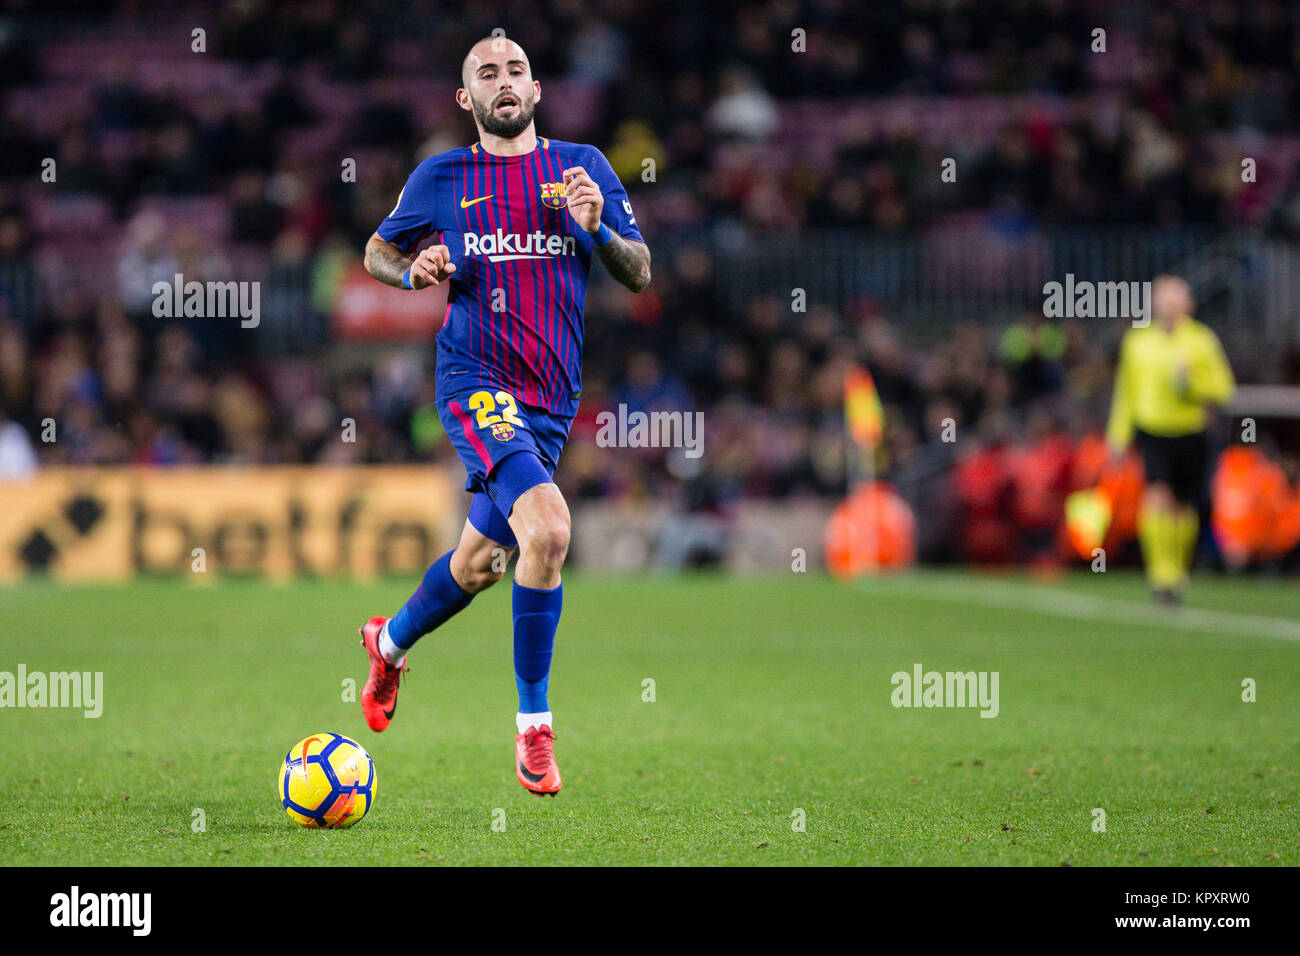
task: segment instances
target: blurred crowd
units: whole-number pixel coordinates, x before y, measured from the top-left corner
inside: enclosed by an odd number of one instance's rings
[[[952,323],[937,341],[916,341],[883,303],[866,296],[792,315],[789,302],[756,295],[740,306],[719,292],[717,242],[831,227],[897,235],[982,218],[1023,231],[1062,225],[1254,228],[1300,239],[1300,191],[1291,177],[1294,117],[1300,115],[1300,9],[1284,2],[993,0],[872,4],[809,0],[683,5],[665,2],[550,0],[455,5],[318,0],[180,5],[159,22],[138,2],[95,5],[51,1],[0,19],[0,470],[18,472],[38,464],[453,461],[433,409],[432,349],[427,345],[359,346],[337,340],[331,322],[344,276],[420,157],[473,140],[472,126],[451,100],[465,48],[500,25],[523,43],[544,89],[539,131],[600,145],[624,181],[656,259],[651,292],[635,299],[607,280],[590,289],[584,401],[560,475],[570,495],[668,498],[696,510],[720,509],[738,497],[842,492],[845,480],[841,379],[850,362],[867,362],[885,399],[887,438],[878,464],[913,494],[970,445],[937,440],[949,420],[962,438],[1019,443],[1096,428],[1105,410],[1115,338],[1082,324],[1044,325],[1033,302],[995,327]],[[594,416],[617,405],[705,411],[705,457],[598,448]],[[151,288],[181,272],[189,279],[262,281],[262,326],[154,317]],[[1242,184],[1243,145],[1258,159],[1255,189]],[[340,176],[340,157],[356,158],[356,180]],[[957,160],[954,183],[938,176],[944,157]],[[40,179],[46,157],[58,160],[54,182]],[[207,49],[194,53],[191,28],[202,26]]]

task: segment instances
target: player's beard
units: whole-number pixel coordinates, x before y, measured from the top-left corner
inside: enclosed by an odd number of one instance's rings
[[[475,117],[482,129],[487,133],[506,139],[513,139],[523,132],[533,120],[535,107],[532,97],[527,98],[515,93],[520,106],[513,116],[499,117],[494,113],[492,103],[483,104],[473,100],[473,108]]]

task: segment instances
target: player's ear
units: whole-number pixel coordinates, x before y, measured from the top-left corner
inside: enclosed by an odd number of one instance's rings
[[[456,100],[461,109],[468,111],[472,111],[472,106],[467,89],[463,88],[459,88],[456,93]]]
[[[534,79],[533,83],[534,89],[534,102],[540,101],[541,96],[541,90],[540,83]]]

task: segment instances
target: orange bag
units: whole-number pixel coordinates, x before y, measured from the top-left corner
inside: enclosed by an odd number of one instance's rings
[[[826,527],[824,539],[829,570],[838,577],[851,577],[879,568],[897,568],[911,565],[915,559],[916,537],[914,516],[905,501],[884,481],[864,482],[836,509]]]
[[[1300,500],[1289,486],[1282,468],[1270,460],[1257,448],[1238,445],[1226,449],[1219,458],[1212,486],[1212,529],[1226,562],[1239,567],[1256,560],[1276,558],[1290,551],[1300,540]]]

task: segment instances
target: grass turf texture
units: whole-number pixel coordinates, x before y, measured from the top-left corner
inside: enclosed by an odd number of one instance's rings
[[[69,710],[0,710],[0,864],[842,864],[1300,864],[1300,642],[1212,627],[1168,627],[1154,608],[1149,621],[1082,620],[981,599],[981,578],[922,572],[897,579],[845,586],[812,574],[766,579],[569,579],[552,683],[564,791],[556,800],[531,797],[515,781],[508,579],[416,649],[394,725],[379,736],[365,728],[357,703],[341,701],[345,678],[363,684],[366,663],[354,630],[369,615],[396,609],[410,583],[181,586],[156,581],[123,588],[66,588],[45,584],[0,589],[0,670],[103,670],[105,706],[98,721]],[[353,736],[371,751],[379,772],[375,810],[351,831],[307,831],[285,817],[272,788],[277,764],[295,740],[327,729]],[[890,676],[918,662],[928,670],[999,670],[1001,712],[892,708]],[[1300,621],[1294,582],[1209,577],[1194,582],[1190,605]],[[1053,587],[1110,601],[1145,599],[1137,576],[1072,575]],[[1042,594],[1023,578],[1002,578],[1008,594]],[[1241,682],[1255,679],[1259,702],[1243,704]],[[1105,833],[1092,832],[1093,807],[1107,812]],[[655,680],[656,702],[642,702],[645,678]],[[190,829],[197,808],[206,814],[206,833]],[[807,814],[804,832],[792,828],[797,807]],[[504,810],[505,831],[492,829],[496,810]]]

